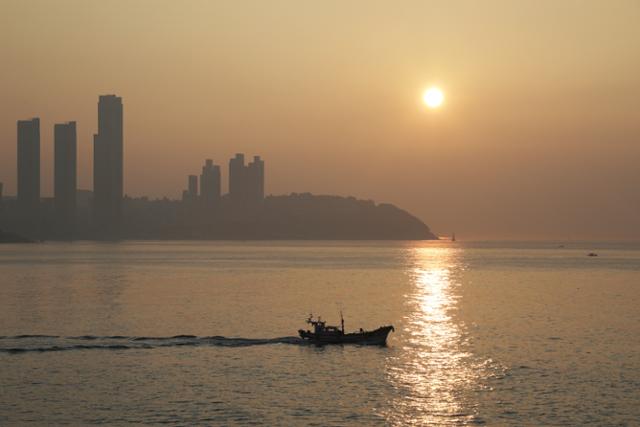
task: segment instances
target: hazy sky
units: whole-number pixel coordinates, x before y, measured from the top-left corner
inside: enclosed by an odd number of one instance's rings
[[[206,157],[223,166],[223,188],[226,192],[228,159],[236,152],[262,155],[266,162],[266,193],[306,192],[347,195],[395,204],[417,215],[438,233],[456,232],[460,238],[640,239],[640,1],[319,1],[58,1],[0,0],[0,181],[5,183],[5,194],[16,194],[16,119],[41,117],[43,196],[52,194],[53,123],[72,120],[78,121],[79,187],[92,188],[92,134],[97,130],[97,95],[113,93],[123,97],[125,120],[125,192],[130,195],[178,197],[186,186],[186,175],[198,173]],[[430,111],[420,102],[423,90],[437,84],[447,94],[444,106]]]

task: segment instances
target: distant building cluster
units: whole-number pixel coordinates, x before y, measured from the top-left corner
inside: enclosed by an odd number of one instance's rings
[[[121,98],[114,95],[99,96],[98,109],[98,133],[94,135],[94,187],[92,205],[94,225],[106,231],[117,228],[122,219],[123,177],[123,110]],[[55,227],[64,232],[73,232],[77,214],[77,134],[76,121],[54,124],[54,195],[53,200]],[[24,222],[37,225],[41,220],[40,157],[40,121],[38,117],[27,120],[18,120],[17,128],[17,207]]]
[[[229,200],[238,206],[255,204],[261,202],[264,198],[264,161],[258,156],[254,156],[253,161],[245,165],[244,154],[238,153],[229,162]],[[221,170],[219,165],[214,165],[212,159],[206,159],[198,182],[198,175],[189,175],[187,181],[187,189],[183,191],[183,202],[197,203],[201,206],[215,206],[221,202]]]
[[[124,178],[123,157],[123,109],[122,98],[115,95],[103,95],[98,98],[98,130],[93,139],[93,192],[90,199],[91,225],[105,234],[119,229],[123,220]],[[78,214],[78,198],[86,199],[86,192],[77,190],[77,134],[75,121],[54,124],[54,187],[53,208],[54,227],[63,233],[72,234]],[[23,225],[36,226],[42,222],[42,208],[40,182],[40,118],[17,121],[17,186],[16,209]],[[264,162],[258,155],[246,166],[243,154],[237,154],[229,161],[229,201],[240,207],[260,202],[264,199]],[[188,205],[215,208],[222,201],[221,170],[211,159],[207,159],[199,176],[189,174],[187,188],[183,193],[183,202]],[[3,186],[0,182],[0,205],[3,199]]]
[[[243,154],[239,153],[229,161],[229,195],[232,201],[249,202],[264,199],[264,161],[258,156],[254,156],[253,162],[248,163],[245,167],[245,160]]]

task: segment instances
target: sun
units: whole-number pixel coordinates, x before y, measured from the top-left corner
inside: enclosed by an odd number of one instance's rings
[[[423,97],[423,101],[429,108],[434,109],[439,107],[443,104],[444,100],[444,93],[439,88],[435,87],[431,87],[424,92]]]

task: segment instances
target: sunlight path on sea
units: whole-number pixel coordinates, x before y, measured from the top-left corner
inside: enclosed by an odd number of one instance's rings
[[[464,269],[461,259],[461,249],[445,247],[421,247],[409,249],[406,256],[407,272],[411,281],[411,291],[405,295],[406,312],[401,333],[401,349],[389,359],[388,378],[395,391],[393,399],[386,417],[388,422],[395,425],[413,425],[471,424],[483,422],[477,416],[477,408],[472,397],[473,391],[478,389],[481,369],[467,349],[464,324],[455,318],[459,297],[459,276]]]

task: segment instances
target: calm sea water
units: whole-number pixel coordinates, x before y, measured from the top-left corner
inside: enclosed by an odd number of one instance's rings
[[[0,425],[176,424],[219,425],[250,424],[279,425],[637,425],[640,421],[640,245],[574,243],[562,248],[553,243],[317,242],[131,242],[127,243],[56,243],[0,246]],[[394,324],[388,347],[330,346],[321,348],[302,344],[294,337],[310,311],[337,325],[342,307],[348,330]],[[593,250],[599,257],[586,257]]]

